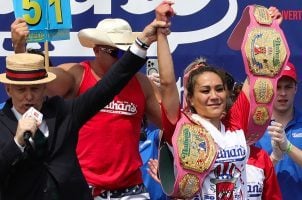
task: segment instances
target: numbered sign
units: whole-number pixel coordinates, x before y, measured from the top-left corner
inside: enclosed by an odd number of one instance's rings
[[[40,42],[56,40],[62,40],[69,39],[69,31],[72,27],[71,13],[70,4],[70,0],[13,0],[15,16],[17,18],[24,18],[29,26],[30,33],[27,42]]]

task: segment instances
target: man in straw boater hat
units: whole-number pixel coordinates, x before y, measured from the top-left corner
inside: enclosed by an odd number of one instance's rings
[[[80,95],[72,100],[64,100],[59,96],[47,98],[45,96],[48,87],[57,80],[52,72],[46,72],[43,66],[43,56],[25,53],[8,56],[6,60],[6,73],[0,75],[0,82],[4,83],[9,97],[0,115],[0,200],[52,200],[59,199],[82,200],[92,199],[91,191],[82,174],[75,150],[80,127],[109,103],[122,89],[126,85],[145,62],[146,51],[145,46],[134,42],[119,61],[113,63],[113,58],[107,58],[113,65],[99,81]],[[168,35],[170,23],[153,20],[137,38],[148,46],[155,41],[158,27],[162,27],[161,31]],[[140,187],[135,187],[126,194],[118,194],[127,196],[146,192]],[[106,157],[112,157],[113,149],[109,148],[101,152]],[[98,58],[103,52],[103,46],[94,48]],[[101,143],[96,143],[97,147],[106,146],[106,140]],[[110,142],[114,142],[115,146],[119,141],[109,141],[109,136],[101,136]],[[129,152],[130,155],[124,155],[128,157],[135,156],[135,152]],[[108,179],[114,178],[120,174],[112,174]],[[105,160],[99,160],[104,163],[104,168],[108,167]],[[88,149],[92,155],[96,154],[92,149]],[[92,171],[102,169],[94,169],[95,165],[91,165]],[[118,131],[120,138],[124,134]],[[32,114],[27,113],[33,110]],[[138,145],[134,147],[138,150]],[[129,170],[133,168],[129,165]],[[118,180],[114,183],[118,185]],[[114,47],[105,47],[109,49]],[[130,140],[134,140],[128,136]],[[121,154],[124,152],[116,152]]]

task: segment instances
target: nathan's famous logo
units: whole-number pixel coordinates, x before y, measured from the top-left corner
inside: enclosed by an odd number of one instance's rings
[[[191,142],[191,134],[189,130],[187,129],[185,129],[183,133],[184,140],[183,141],[183,148],[181,152],[181,157],[184,158],[189,156],[190,154],[190,145],[189,145]]]
[[[263,190],[263,184],[259,182],[251,182],[247,183],[247,189],[248,197],[253,198],[257,198],[261,197]]]
[[[116,101],[114,100],[111,102],[106,106],[102,109],[100,111],[102,112],[113,113],[127,115],[135,115],[137,112],[137,105],[131,102],[123,101]]]
[[[216,147],[214,142],[212,138],[205,128],[199,125],[187,124],[185,123],[180,127],[178,136],[176,133],[177,141],[177,146],[180,162],[183,168],[195,171],[196,172],[201,173],[209,168],[213,162],[216,155]]]
[[[216,162],[233,161],[241,161],[245,159],[246,155],[246,149],[242,146],[235,146],[235,147],[223,149],[218,152],[217,158]]]
[[[273,45],[274,49],[273,47],[274,50],[273,63],[274,66],[279,66],[280,64],[280,56],[281,48],[280,50],[281,42],[282,42],[280,37],[278,37],[274,40],[273,41]]]

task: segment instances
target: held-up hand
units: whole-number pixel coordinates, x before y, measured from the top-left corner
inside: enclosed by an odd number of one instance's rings
[[[278,24],[280,25],[282,23],[283,17],[280,11],[275,7],[269,7],[269,13],[271,17],[273,20],[277,20]]]
[[[172,6],[174,3],[173,1],[169,0],[164,0],[160,5],[156,7],[155,11],[156,15],[156,20],[161,21],[170,22],[171,16],[172,18],[175,14],[175,13],[172,7]],[[170,29],[168,28],[162,29],[164,28],[160,28],[158,29],[162,34],[167,35],[171,33]]]
[[[171,6],[172,4],[174,4],[169,1],[165,1],[159,5],[155,10],[156,14],[156,19],[151,23],[145,27],[141,35],[138,36],[139,40],[143,42],[145,44],[149,46],[155,41],[157,40],[157,31],[159,28],[161,32],[166,35],[169,35],[171,31],[170,32],[170,28],[171,22],[170,24],[170,19],[174,14],[174,12]]]
[[[26,48],[26,39],[27,39],[29,34],[29,30],[27,24],[25,20],[21,18],[17,18],[11,25],[11,35],[13,46],[16,54],[17,53],[22,53],[26,51],[25,46]]]
[[[21,118],[18,122],[17,130],[16,131],[15,139],[18,143],[19,145],[24,146],[25,144],[24,137],[24,133],[27,131],[31,132],[33,137],[36,132],[38,127],[38,125],[37,121],[33,118]]]
[[[270,134],[272,141],[276,142],[279,146],[279,147],[284,153],[285,151],[286,153],[289,142],[287,139],[284,129],[282,124],[274,121],[272,121],[270,126],[268,126],[268,133]]]
[[[143,31],[138,37],[142,42],[149,46],[155,41],[157,40],[157,29],[160,28],[164,28],[162,29],[167,31],[163,33],[167,35],[171,32],[169,30],[170,24],[169,22],[159,21],[155,20],[145,27]]]
[[[175,13],[172,7],[172,6],[174,3],[173,1],[169,0],[164,0],[160,5],[156,7],[155,11],[156,15],[156,20],[162,21],[169,22],[171,17],[175,15]]]
[[[161,183],[161,182],[157,175],[158,173],[158,168],[159,164],[157,159],[150,159],[148,163],[149,168],[148,171],[149,174],[156,182]]]

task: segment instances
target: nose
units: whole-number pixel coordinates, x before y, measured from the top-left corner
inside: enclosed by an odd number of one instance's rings
[[[278,95],[282,96],[286,95],[286,90],[283,88],[278,88],[277,93]]]
[[[33,99],[33,95],[31,91],[27,91],[25,95],[25,97],[27,101],[31,101]]]
[[[217,99],[218,99],[218,96],[216,91],[214,90],[213,89],[210,93],[210,97],[212,100]]]

